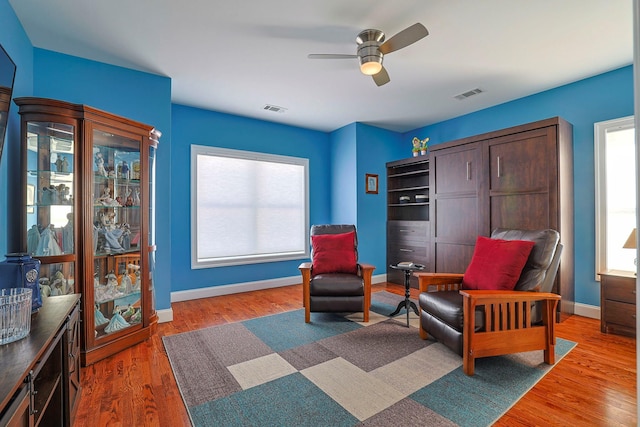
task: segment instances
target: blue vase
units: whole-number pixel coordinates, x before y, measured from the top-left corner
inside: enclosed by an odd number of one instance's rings
[[[42,302],[39,284],[40,260],[32,258],[28,253],[11,253],[6,255],[6,260],[0,263],[0,289],[17,288],[28,288],[32,290],[32,313],[37,312],[42,306]]]

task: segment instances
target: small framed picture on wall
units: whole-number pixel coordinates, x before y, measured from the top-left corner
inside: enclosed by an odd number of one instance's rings
[[[378,194],[378,175],[376,174],[366,174],[366,193],[369,194]]]

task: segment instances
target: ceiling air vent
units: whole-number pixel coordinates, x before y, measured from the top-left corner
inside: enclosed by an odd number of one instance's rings
[[[463,100],[475,95],[479,94],[483,92],[483,90],[477,88],[463,93],[454,97],[458,100]]]
[[[281,113],[283,113],[288,109],[281,107],[273,105],[267,104],[263,107],[264,110],[274,112]]]

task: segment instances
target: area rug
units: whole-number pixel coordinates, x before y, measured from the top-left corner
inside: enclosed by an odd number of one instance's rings
[[[408,328],[405,310],[393,319],[388,317],[403,297],[383,291],[373,294],[369,324],[361,323],[362,314],[313,313],[309,324],[304,323],[304,309],[164,337],[163,341],[179,388],[194,426],[392,426],[489,426],[510,408],[553,367],[544,364],[542,351],[478,359],[473,378],[462,373],[462,358],[436,341],[419,339],[418,318],[412,312]],[[556,348],[556,364],[577,344],[558,338]]]

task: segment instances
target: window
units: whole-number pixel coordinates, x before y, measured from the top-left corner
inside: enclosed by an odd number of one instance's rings
[[[594,131],[595,137],[596,216],[596,278],[599,271],[612,270],[637,271],[634,262],[636,255],[636,250],[623,248],[629,236],[636,225],[636,200],[635,177],[636,172],[635,155],[635,134],[634,117],[625,118],[596,123]]]
[[[191,250],[192,268],[201,268],[309,258],[308,171],[308,159],[192,145],[191,150],[191,187],[192,245]]]

